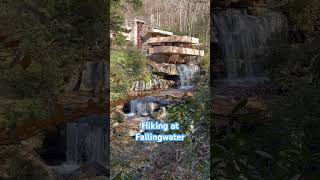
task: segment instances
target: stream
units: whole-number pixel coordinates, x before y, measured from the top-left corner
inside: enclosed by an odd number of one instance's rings
[[[62,180],[79,177],[84,172],[89,176],[104,176],[107,174],[107,170],[105,169],[106,159],[106,137],[107,117],[104,115],[90,115],[90,116],[81,118],[75,122],[67,123],[63,125],[58,128],[59,133],[55,143],[51,144],[50,148],[47,152],[52,159],[61,159],[57,162],[52,162],[49,167],[53,170],[57,180]],[[84,168],[88,170],[83,171]],[[55,158],[58,156],[59,158]]]
[[[179,86],[175,88],[171,88],[167,90],[161,90],[162,94],[155,96],[148,96],[141,98],[131,100],[126,104],[124,108],[124,112],[126,113],[127,117],[149,117],[161,110],[165,112],[167,107],[175,103],[171,100],[166,98],[166,97],[178,92],[186,93],[187,92],[192,91],[195,79],[200,76],[200,66],[192,64],[192,65],[181,64],[176,66],[178,74],[179,80]]]
[[[287,19],[281,14],[277,12],[267,12],[263,15],[257,16],[248,15],[246,10],[228,9],[226,10],[218,10],[214,12],[215,32],[217,41],[216,48],[217,55],[214,61],[224,65],[225,72],[224,76],[218,75],[214,82],[214,103],[213,105],[214,113],[221,114],[229,114],[233,109],[237,103],[244,99],[248,99],[247,108],[260,109],[265,109],[262,98],[273,93],[273,88],[272,83],[268,76],[268,73],[263,66],[268,59],[265,58],[271,43],[279,42],[287,38],[286,29],[287,31]],[[217,118],[215,122],[215,127],[219,129],[228,126],[224,118]]]

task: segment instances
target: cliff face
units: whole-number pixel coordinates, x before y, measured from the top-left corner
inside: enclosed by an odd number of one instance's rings
[[[72,77],[70,79],[68,84],[67,84],[65,89],[70,92],[71,91],[78,91],[89,92],[100,93],[104,91],[108,86],[108,81],[107,65],[105,62],[101,61],[90,61],[85,63],[82,67],[80,66],[76,67]]]

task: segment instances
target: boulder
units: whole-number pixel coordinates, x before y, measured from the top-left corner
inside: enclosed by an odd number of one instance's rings
[[[165,63],[157,63],[152,61],[148,61],[148,65],[150,65],[153,69],[155,71],[160,73],[164,73],[168,75],[178,75],[177,69],[175,64]]]

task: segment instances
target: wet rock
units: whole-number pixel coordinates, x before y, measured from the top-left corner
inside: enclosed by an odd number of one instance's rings
[[[156,63],[152,61],[149,61],[148,64],[152,67],[154,71],[161,73],[164,73],[168,75],[178,75],[177,69],[175,64],[165,63]]]
[[[78,165],[67,164],[63,164],[59,166],[48,166],[53,170],[55,179],[67,179],[70,174],[80,168],[80,166]]]
[[[139,81],[137,81],[134,83],[134,87],[133,90],[135,91],[139,89]]]
[[[154,88],[152,89],[156,89],[154,90],[159,89],[159,83],[157,79],[154,79],[153,81],[154,85],[153,83]]]
[[[77,87],[78,81],[79,83],[79,78],[81,78],[81,65],[78,65],[73,67],[73,72],[71,72],[69,81],[68,82],[65,87],[65,90],[68,91],[72,91],[76,89]]]
[[[110,176],[109,172],[104,166],[99,163],[95,162],[93,162],[80,167],[76,165],[64,165],[53,167],[52,167],[54,170],[56,174],[56,179],[66,179],[70,180],[87,179],[91,179],[99,177],[100,178],[106,178]]]
[[[151,54],[147,57],[149,58],[156,62],[161,63],[162,62],[166,62],[169,57],[167,56],[169,55],[161,54]]]
[[[146,89],[147,90],[151,90],[152,88],[152,80],[150,80],[146,82],[146,87],[145,85]]]
[[[168,80],[162,79],[154,78],[145,82],[146,81],[138,81],[134,82],[130,89],[132,91],[146,91],[151,90],[164,89],[168,89],[176,83],[172,80]]]
[[[101,92],[104,88],[106,86],[105,82],[106,84],[106,64],[103,62],[87,62],[85,66],[85,68],[82,72],[82,76],[80,88],[80,91],[88,91]]]
[[[167,112],[165,107],[161,107],[159,111],[153,114],[152,117],[157,120],[165,120],[167,116]]]
[[[164,89],[163,82],[163,80],[161,78],[159,81],[159,89]]]

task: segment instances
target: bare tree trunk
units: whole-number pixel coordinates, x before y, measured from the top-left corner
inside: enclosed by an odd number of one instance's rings
[[[145,5],[144,9],[148,20],[150,17],[150,25],[154,26],[158,26],[160,28],[164,28],[170,31],[179,31],[189,35],[207,37],[209,30],[209,24],[206,24],[206,22],[209,22],[210,15],[210,11],[209,7],[210,3],[210,0],[150,0],[144,0],[144,5]]]
[[[179,9],[179,31],[182,32],[182,5],[180,0]]]

